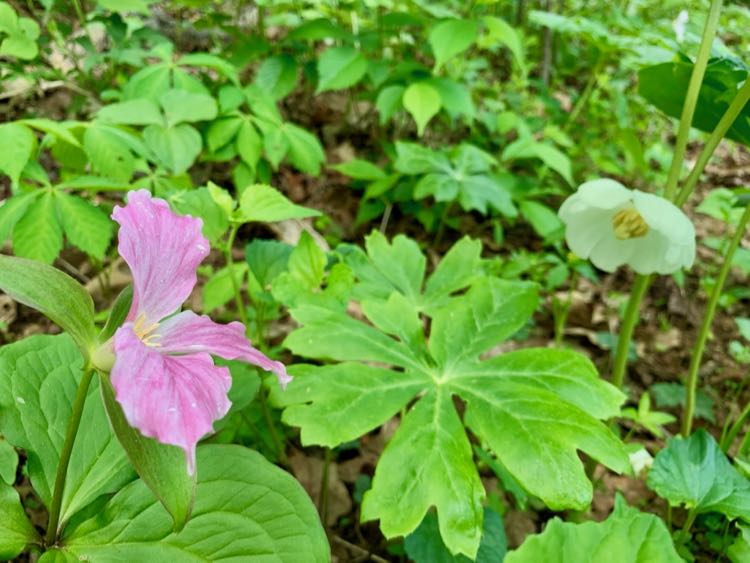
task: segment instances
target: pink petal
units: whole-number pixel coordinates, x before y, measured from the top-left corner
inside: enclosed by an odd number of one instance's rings
[[[160,345],[159,351],[166,353],[184,353],[205,352],[231,360],[236,359],[244,361],[275,373],[281,385],[284,389],[292,377],[287,374],[284,364],[270,359],[252,346],[245,334],[245,329],[242,323],[234,322],[227,324],[217,324],[207,316],[200,316],[190,311],[184,311],[162,322],[157,330],[161,337],[158,341]]]
[[[117,398],[123,409],[129,423],[143,434],[164,443],[181,447],[186,453],[189,473],[193,474],[195,470],[195,448],[199,439],[213,430],[213,422],[226,414],[231,404],[226,395],[232,385],[228,368],[215,366],[209,354],[201,353],[179,356],[170,356],[160,353],[159,348],[145,345],[133,331],[133,323],[128,322],[116,331],[114,339],[115,361],[111,374],[111,379]]]
[[[189,295],[196,283],[196,268],[210,251],[208,240],[201,233],[202,219],[177,215],[171,211],[166,201],[152,197],[146,189],[129,192],[127,206],[116,206],[111,217],[120,224],[118,251],[130,267],[134,280],[134,299],[128,319],[133,321],[139,314],[145,314],[145,323],[153,323],[176,311]]]

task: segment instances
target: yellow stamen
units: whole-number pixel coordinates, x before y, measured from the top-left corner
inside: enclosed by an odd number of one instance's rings
[[[632,208],[623,209],[617,212],[612,219],[612,223],[615,236],[620,240],[624,240],[646,236],[649,230],[649,226],[637,210]]]
[[[158,327],[160,323],[156,322],[146,325],[146,316],[142,313],[137,318],[134,324],[133,329],[134,332],[145,345],[153,347],[158,347],[162,345],[153,341],[153,340],[162,338],[160,334],[152,334]]]

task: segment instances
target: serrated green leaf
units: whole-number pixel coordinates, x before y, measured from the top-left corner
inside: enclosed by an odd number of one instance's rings
[[[56,199],[64,231],[70,243],[99,260],[103,260],[111,242],[114,232],[114,224],[106,213],[85,200],[62,192],[58,192]]]
[[[312,134],[308,131],[290,123],[287,123],[283,126],[282,131],[287,141],[288,147],[288,155],[289,159],[295,167],[301,171],[317,176],[319,174],[321,165],[325,160],[325,154],[319,140]]]
[[[226,117],[217,119],[211,123],[206,133],[206,141],[208,149],[212,152],[215,152],[227,145],[236,137],[238,131],[245,121],[239,116],[233,115]]]
[[[31,203],[39,196],[39,192],[27,192],[29,193],[20,194],[13,196],[3,201],[0,207],[0,246],[6,241],[12,232],[14,227],[18,221],[26,212]]]
[[[297,81],[297,75],[298,69],[295,61],[290,55],[282,54],[281,55],[273,56],[264,60],[259,67],[255,77],[254,82],[258,87],[265,91],[275,100],[279,100],[287,96],[293,91]]]
[[[442,99],[439,92],[431,85],[426,82],[419,82],[411,84],[404,92],[402,101],[404,108],[411,114],[417,125],[417,131],[419,136],[423,135],[427,124],[440,110],[442,103]]]
[[[196,516],[179,532],[173,532],[171,522],[166,513],[157,506],[154,497],[141,481],[137,481],[121,490],[99,513],[66,534],[62,550],[81,559],[97,561],[123,560],[132,561],[201,561],[260,560],[265,559],[287,563],[304,561],[325,563],[330,560],[329,547],[316,511],[307,493],[293,477],[267,461],[260,454],[235,445],[206,445],[197,449],[199,483],[197,487]]]
[[[94,321],[94,307],[92,298],[85,289],[68,275],[50,266],[34,261],[21,258],[0,255],[0,289],[13,299],[39,311],[66,331],[72,336],[85,356],[96,341],[96,331]]]
[[[26,546],[33,543],[41,543],[41,539],[25,513],[18,494],[14,488],[4,483],[0,483],[0,561],[12,560],[23,551]]]
[[[684,560],[678,555],[672,542],[669,531],[662,520],[653,514],[643,513],[627,505],[618,493],[616,499],[614,512],[603,522],[588,522],[577,524],[555,518],[548,523],[543,533],[528,536],[519,549],[507,553],[505,563],[577,563],[583,561],[600,561],[605,560],[611,563],[680,563]]]
[[[261,156],[262,150],[262,140],[252,123],[247,120],[243,120],[237,131],[236,142],[237,151],[242,159],[250,168],[255,169]]]
[[[478,278],[481,272],[481,258],[482,246],[481,242],[465,236],[452,246],[442,259],[426,282],[423,301],[425,306],[436,307],[442,304],[444,299],[454,292],[464,288]]]
[[[77,387],[82,375],[83,359],[68,335],[34,336],[0,348],[0,425],[7,440],[27,452],[29,473],[34,489],[46,506],[50,506],[58,463]],[[114,493],[133,478],[133,473],[122,450],[111,432],[94,382],[90,389],[82,417],[86,422],[79,430],[67,474],[61,509],[61,527],[74,514],[103,494]]]
[[[351,47],[331,47],[321,54],[317,66],[319,79],[315,94],[330,90],[338,90],[348,88],[359,82],[366,73],[368,64],[367,59],[357,50]]]
[[[480,544],[483,517],[482,504],[485,492],[474,465],[471,447],[449,393],[437,387],[426,394],[410,411],[402,422],[399,430],[385,448],[378,463],[371,489],[365,493],[362,505],[362,517],[363,521],[380,519],[380,529],[386,537],[409,534],[419,526],[430,506],[435,506],[438,512],[441,536],[449,550],[474,559]]]
[[[234,285],[230,268],[226,267],[219,270],[210,278],[203,287],[202,291],[203,311],[209,312],[229,302],[234,296]],[[247,263],[236,263],[233,268],[235,280],[242,288],[248,269]]]
[[[6,123],[0,125],[0,171],[9,176],[13,185],[17,185],[21,174],[28,161],[29,161],[36,147],[36,138],[31,130],[27,127],[18,123]]]
[[[102,107],[97,113],[97,118],[105,122],[117,124],[132,125],[148,125],[152,124],[161,125],[165,122],[156,103],[148,98],[138,98],[122,102],[112,104]]]
[[[468,20],[464,20],[451,19],[442,22],[436,25],[431,31],[428,38],[429,43],[435,56],[435,71],[438,71],[446,61],[456,56],[469,48],[476,40],[478,28],[476,22]]]
[[[214,119],[218,112],[218,108],[215,99],[211,96],[179,89],[171,89],[164,93],[159,98],[159,102],[165,115],[167,128],[172,128],[182,123],[191,123],[201,121],[206,121]],[[161,125],[160,121],[157,125]]]
[[[85,130],[83,141],[84,150],[91,162],[94,172],[120,182],[128,182],[132,176],[135,168],[135,160],[128,145],[115,132],[112,128],[95,124]]]
[[[60,139],[76,147],[80,147],[80,143],[74,134],[69,129],[66,124],[54,121],[44,118],[36,118],[32,119],[25,119],[18,122],[22,123],[40,131],[51,134],[58,139]]]
[[[240,198],[239,208],[234,219],[243,223],[256,221],[261,222],[273,222],[296,218],[319,216],[320,212],[294,204],[279,191],[265,184],[255,184],[245,188]]]
[[[18,221],[13,228],[13,249],[15,254],[21,257],[37,260],[46,264],[51,264],[59,254],[63,245],[63,234],[57,211],[55,194],[50,191],[45,191],[30,204],[25,213]]]
[[[683,504],[698,513],[711,512],[719,512],[732,519],[739,517],[746,521],[750,521],[750,481],[741,476],[728,460],[713,437],[702,429],[687,438],[675,437],[669,440],[667,447],[656,454],[648,479],[648,486],[673,506]]]
[[[203,233],[213,245],[222,237],[229,227],[229,219],[225,211],[215,200],[205,186],[195,189],[177,191],[168,198],[170,203],[177,212],[183,214],[190,214],[203,220]]]
[[[254,276],[260,286],[265,289],[278,275],[287,269],[289,258],[294,248],[284,242],[273,240],[255,239],[246,246],[246,260],[249,266],[251,275]]]

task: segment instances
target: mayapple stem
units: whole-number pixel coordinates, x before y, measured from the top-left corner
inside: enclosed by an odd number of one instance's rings
[[[696,399],[698,375],[705,347],[716,310],[727,276],[731,268],[733,256],[740,243],[746,229],[747,224],[750,219],[750,204],[745,209],[726,253],[703,316],[703,320],[692,352],[686,387],[687,392],[685,409],[683,415],[681,433],[687,437],[691,431],[694,414]]]
[[[56,475],[52,500],[49,509],[49,519],[45,540],[46,546],[52,546],[56,542],[62,503],[67,472],[75,440],[80,424],[89,386],[94,373],[93,369],[87,365],[84,369],[76,394],[72,409],[71,415],[61,453]]]
[[[707,141],[685,183],[675,200],[676,205],[681,206],[687,199],[694,189],[704,169],[714,152],[720,142],[750,99],[750,76],[748,76],[743,85],[737,92],[731,103]]]
[[[682,112],[672,160],[665,191],[665,197],[670,200],[674,199],[675,192],[679,181],[689,134],[700,91],[715,35],[717,30],[720,12],[723,0],[712,0],[695,64],[691,75]]]
[[[630,344],[635,327],[639,319],[640,305],[643,298],[651,282],[651,275],[638,275],[632,288],[624,316],[621,323],[620,331],[618,335],[615,356],[613,363],[612,378],[612,384],[619,388],[622,388],[627,365]]]

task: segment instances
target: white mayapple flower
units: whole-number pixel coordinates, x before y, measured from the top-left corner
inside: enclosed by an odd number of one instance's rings
[[[666,199],[649,193],[628,189],[618,182],[610,179],[597,179],[582,184],[576,192],[564,201],[558,213],[566,228],[566,240],[571,250],[580,257],[590,259],[593,264],[604,271],[611,272],[623,264],[627,264],[640,274],[667,274],[692,266],[695,256],[695,231],[692,223],[682,211]]]

